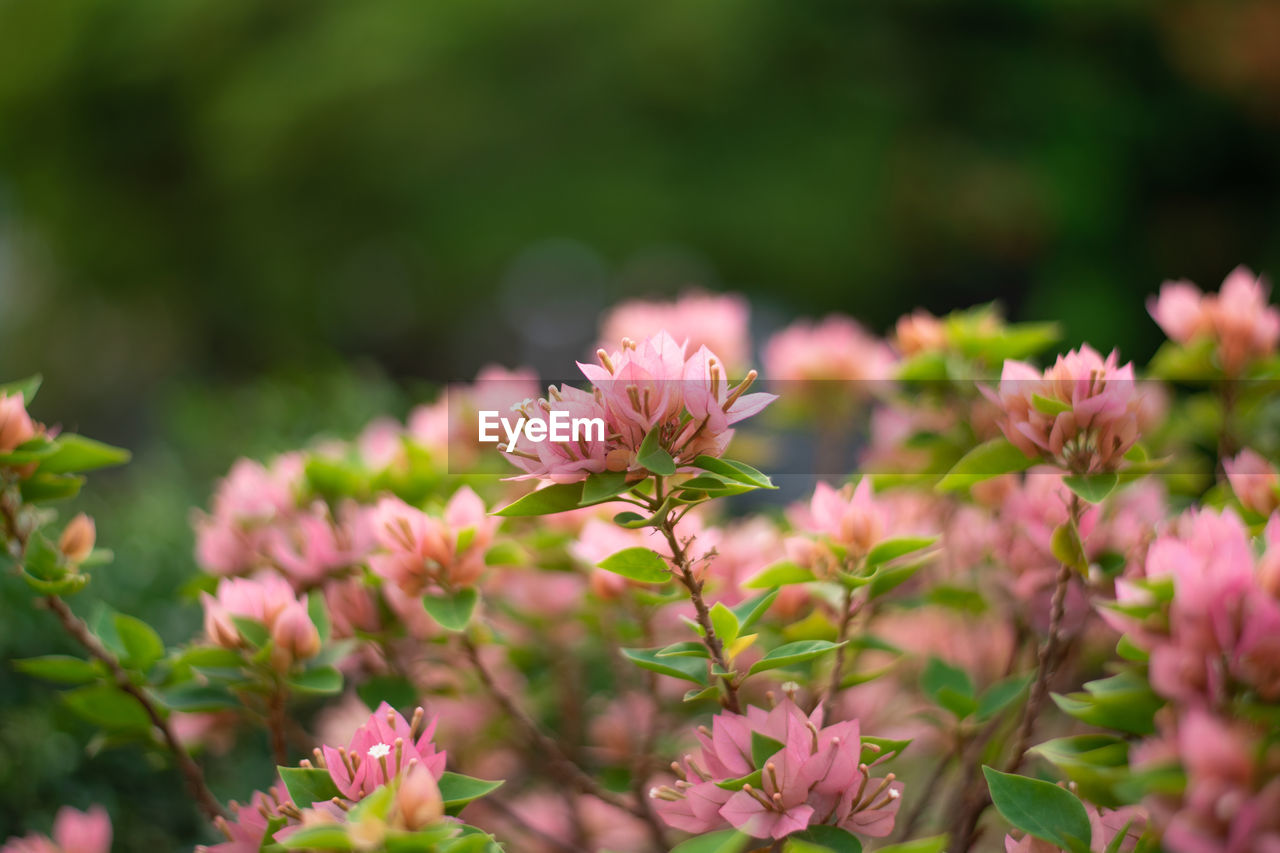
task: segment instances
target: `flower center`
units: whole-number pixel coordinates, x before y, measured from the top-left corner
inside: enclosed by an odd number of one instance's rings
[[[389,755],[391,751],[390,745],[383,743],[377,743],[369,748],[367,753],[370,758],[377,759],[383,758]]]

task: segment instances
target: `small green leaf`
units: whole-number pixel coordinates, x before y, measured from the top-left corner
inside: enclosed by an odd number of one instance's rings
[[[233,616],[231,618],[241,636],[255,649],[263,646],[269,641],[269,634],[266,627],[259,621],[247,617]]]
[[[775,588],[743,601],[731,608],[739,623],[739,633],[741,634],[749,630],[766,612],[781,591]]]
[[[661,425],[654,427],[645,437],[637,451],[636,461],[654,474],[661,476],[670,476],[675,474],[677,470],[674,460],[668,452],[660,444]]]
[[[834,650],[845,643],[836,643],[820,640],[809,640],[785,644],[772,650],[750,668],[748,675],[779,668],[786,667],[811,660]]]
[[[14,667],[24,673],[48,681],[64,684],[82,684],[98,680],[103,673],[93,662],[66,655],[49,655],[12,661]]]
[[[36,374],[24,379],[0,384],[0,394],[11,396],[21,393],[24,399],[24,405],[29,408],[42,384],[42,375]]]
[[[589,506],[609,500],[629,490],[629,486],[626,471],[606,471],[590,474],[583,485],[580,502],[580,506]]]
[[[871,549],[867,557],[867,566],[874,567],[928,547],[935,543],[938,537],[905,537],[886,540],[879,543]]]
[[[323,666],[300,673],[288,679],[288,685],[294,692],[323,695],[332,695],[341,691],[343,683],[343,676],[336,668],[329,666]]]
[[[721,602],[716,602],[710,611],[712,626],[717,636],[723,644],[729,644],[738,638],[740,628],[739,621],[735,613]]]
[[[341,797],[341,793],[337,788],[328,771],[320,768],[278,767],[279,774],[293,802],[304,809],[314,803],[331,801],[335,797]]]
[[[992,685],[979,696],[976,714],[979,721],[985,721],[996,715],[1022,694],[1031,680],[1031,674],[1022,676],[1012,676]]]
[[[507,541],[495,544],[486,551],[484,557],[485,564],[489,566],[517,566],[526,564],[528,560],[528,555],[520,545],[514,542]]]
[[[1072,522],[1068,521],[1056,527],[1052,535],[1050,543],[1052,555],[1063,564],[1079,571],[1084,571],[1088,565],[1088,559],[1078,532]]]
[[[40,471],[49,474],[62,474],[77,473],[126,463],[132,458],[129,451],[74,434],[62,434],[56,440],[57,449],[40,462]]]
[[[1039,412],[1046,415],[1053,416],[1072,411],[1072,405],[1066,402],[1054,399],[1044,397],[1038,394],[1032,394],[1032,405]]]
[[[981,481],[1004,474],[1025,470],[1035,464],[1038,460],[1027,456],[1004,437],[993,439],[970,450],[953,466],[937,485],[938,490],[944,492],[962,491]]]
[[[448,815],[457,815],[465,805],[496,790],[504,784],[503,780],[490,781],[451,772],[445,771],[439,781],[439,788]]]
[[[85,481],[84,477],[77,475],[60,475],[39,471],[31,477],[21,482],[20,491],[23,500],[28,503],[40,503],[64,500],[76,497]]]
[[[582,499],[583,483],[569,483],[567,484],[554,484],[535,491],[520,498],[492,514],[504,517],[517,517],[538,516],[563,512],[579,508]]]
[[[984,765],[983,770],[993,802],[1000,814],[1014,826],[1035,837],[1068,849],[1081,842],[1087,849],[1091,841],[1091,825],[1085,808],[1077,797],[1065,789],[1044,781],[1000,772]]]
[[[1075,494],[1088,503],[1095,504],[1102,502],[1114,491],[1119,482],[1119,474],[1112,472],[1078,476],[1074,475],[1063,477],[1063,483]]]
[[[839,827],[827,825],[815,825],[787,837],[789,843],[795,841],[808,846],[801,848],[802,853],[809,853],[813,850],[834,853],[861,853],[862,845],[858,838],[851,833]]]
[[[709,653],[703,643],[698,641],[684,641],[671,644],[657,651],[656,656],[660,658],[671,657],[696,657],[705,659],[709,658]]]
[[[161,702],[171,710],[185,712],[211,712],[240,708],[242,704],[225,689],[215,685],[191,682],[174,687],[158,690],[157,695]]]
[[[751,466],[736,460],[700,455],[694,461],[695,466],[704,470],[720,476],[732,481],[765,489],[777,489],[769,477]]]
[[[307,595],[307,609],[310,620],[316,627],[322,643],[329,642],[332,630],[327,607],[323,595],[317,591],[313,591]]]
[[[935,836],[907,841],[878,848],[877,853],[942,853],[946,846],[948,839],[948,834]]]
[[[709,685],[705,663],[696,658],[678,656],[658,657],[658,649],[621,649],[622,654],[642,668],[662,674],[692,682],[704,687]]]
[[[730,829],[705,834],[682,842],[671,849],[670,853],[741,853],[746,850],[751,840],[748,836],[736,830]]]
[[[113,617],[117,634],[126,651],[125,663],[128,667],[144,672],[164,656],[165,650],[163,642],[157,633],[146,623],[134,617],[118,613]]]
[[[860,757],[860,763],[872,764],[878,759],[885,759],[895,757],[900,754],[912,743],[912,739],[892,739],[865,735],[861,737],[862,749]]]
[[[147,732],[151,727],[150,719],[140,704],[132,697],[109,685],[104,684],[79,688],[62,694],[61,698],[72,710],[87,720],[104,729],[115,731]]]
[[[283,840],[276,843],[286,850],[330,850],[349,851],[355,849],[353,842],[348,836],[347,826],[338,824],[328,824],[300,828]]]
[[[935,656],[931,656],[925,666],[921,676],[921,688],[925,694],[939,704],[939,692],[944,689],[948,689],[960,696],[972,699],[974,695],[974,686],[971,678],[966,671],[950,664]]]
[[[446,631],[457,632],[464,630],[470,621],[480,598],[476,588],[468,587],[459,590],[450,595],[429,595],[423,598],[424,610]]]
[[[751,742],[752,764],[761,769],[767,761],[785,747],[783,743],[773,738],[768,737],[754,730],[751,734]]]
[[[769,566],[743,584],[744,588],[757,589],[771,588],[794,584],[810,582],[816,580],[812,571],[789,561],[783,561]]]
[[[664,583],[671,579],[669,568],[665,560],[649,548],[637,546],[614,553],[599,563],[598,567],[641,583]]]
[[[419,691],[406,677],[392,675],[372,676],[356,688],[356,693],[364,704],[371,710],[376,710],[383,701],[395,708],[406,708],[415,706],[419,700]]]

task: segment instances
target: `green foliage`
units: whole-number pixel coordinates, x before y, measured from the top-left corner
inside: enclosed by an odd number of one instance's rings
[[[1000,814],[1014,826],[1033,836],[1069,850],[1088,851],[1091,839],[1091,826],[1084,806],[1076,796],[1065,789],[1044,781],[1004,773],[984,766],[983,770],[993,802]]]

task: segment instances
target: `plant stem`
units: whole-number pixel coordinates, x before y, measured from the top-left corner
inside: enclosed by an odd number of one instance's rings
[[[285,714],[286,694],[279,684],[273,687],[268,699],[268,726],[273,757],[277,765],[282,766],[288,764],[288,752],[285,732],[286,720]]]
[[[480,656],[479,650],[467,632],[460,633],[462,646],[470,663],[480,680],[482,685],[508,716],[522,728],[534,747],[542,751],[551,762],[551,766],[565,781],[581,791],[644,820],[646,816],[646,810],[607,790],[568,757],[558,743],[543,732],[539,726],[497,683],[491,672]]]
[[[845,642],[848,636],[849,627],[858,608],[854,608],[853,603],[854,589],[846,588],[843,600],[843,606],[837,639],[838,646],[835,652],[834,664],[829,685],[826,692],[826,698],[833,698],[841,688],[842,673],[845,657]]]

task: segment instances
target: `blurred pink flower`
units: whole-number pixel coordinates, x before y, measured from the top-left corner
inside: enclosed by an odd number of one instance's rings
[[[712,294],[689,292],[673,301],[663,302],[636,300],[622,303],[608,312],[601,324],[601,346],[607,347],[625,338],[636,340],[650,337],[665,331],[692,350],[704,347],[722,357],[727,368],[732,371],[745,368],[750,358],[749,316],[750,309],[746,299],[734,294]]]
[[[1072,473],[1085,474],[1120,468],[1123,456],[1139,438],[1148,418],[1143,396],[1135,383],[1132,363],[1120,367],[1115,351],[1104,359],[1094,350],[1086,345],[1065,355],[1043,373],[1021,361],[1005,361],[999,387],[996,391],[983,387],[983,392],[1003,410],[999,426],[1006,437],[1028,457],[1044,459]]]
[[[0,393],[0,453],[8,453],[37,435],[37,430],[26,410],[23,392],[12,394]]]
[[[891,379],[894,362],[893,356],[887,345],[870,334],[852,319],[839,315],[831,315],[816,323],[800,320],[772,337],[764,347],[763,362],[769,379],[800,382],[829,381],[864,382]]]
[[[808,716],[788,697],[770,711],[748,706],[746,716],[725,712],[714,717],[711,730],[699,729],[700,759],[686,756],[677,783],[650,791],[657,811],[670,826],[700,834],[728,824],[754,837],[779,839],[815,824],[835,825],[864,836],[883,837],[891,833],[903,790],[892,773],[882,778],[872,778],[869,765],[861,762],[862,743],[857,720],[824,726],[821,706]],[[752,755],[761,737],[776,742],[779,748],[758,766]],[[727,790],[716,784],[750,775],[761,770],[759,786],[744,783],[739,791]]]
[[[219,582],[216,597],[203,592],[201,598],[204,609],[204,625],[206,636],[215,643],[231,649],[243,645],[243,639],[231,617],[241,617],[259,622],[270,632],[281,614],[292,608],[300,608],[305,618],[306,604],[298,599],[292,587],[280,576],[268,573],[255,578],[224,578]]]
[[[917,309],[910,314],[900,317],[895,326],[894,342],[901,355],[910,356],[923,352],[943,349],[948,343],[946,327],[941,320],[923,309]]]
[[[890,523],[888,513],[874,495],[871,479],[864,476],[856,486],[847,485],[838,490],[824,482],[818,482],[808,505],[797,505],[790,510],[791,521],[803,531],[823,537],[830,542],[847,550],[851,558],[856,560],[866,555],[874,545],[886,537]]]
[[[85,813],[69,807],[62,807],[56,815],[51,834],[52,838],[35,834],[22,838],[12,838],[0,849],[0,853],[109,853],[113,836],[111,821],[106,811],[100,806],[94,805]]]
[[[370,566],[376,574],[397,585],[408,595],[415,596],[432,586],[451,588],[473,585],[485,569],[484,555],[491,542],[498,520],[488,515],[483,502],[468,486],[461,486],[446,505],[442,518],[437,518],[390,495],[379,500],[371,522],[380,551],[370,558]]]
[[[247,805],[233,801],[228,804],[233,817],[232,821],[219,817],[214,823],[228,840],[211,847],[199,846],[196,853],[258,853],[262,847],[271,820],[281,815],[281,806],[291,806],[291,801],[283,784],[277,784],[267,792],[255,791]],[[281,830],[275,834],[276,840],[282,840],[287,830]]]
[[[1246,267],[1240,265],[1227,276],[1217,294],[1202,294],[1191,282],[1165,282],[1157,298],[1148,302],[1148,311],[1171,339],[1184,344],[1204,337],[1214,342],[1220,367],[1230,376],[1239,376],[1250,363],[1273,354],[1280,339],[1280,311],[1269,305],[1269,287]]]
[[[1265,517],[1271,515],[1280,505],[1280,476],[1270,462],[1251,449],[1244,449],[1236,457],[1223,460],[1224,469],[1232,489],[1245,508]]]

